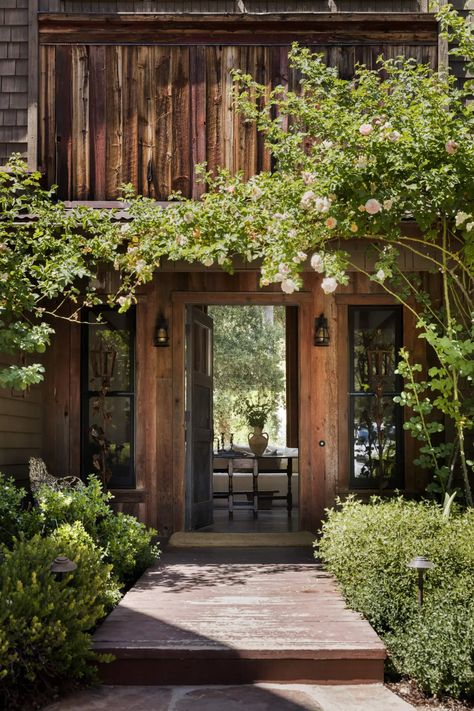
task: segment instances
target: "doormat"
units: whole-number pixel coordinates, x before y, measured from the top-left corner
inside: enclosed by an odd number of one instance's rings
[[[169,540],[169,547],[179,548],[222,547],[312,547],[317,535],[306,530],[301,532],[275,533],[260,533],[256,532],[242,533],[185,532],[174,533]]]

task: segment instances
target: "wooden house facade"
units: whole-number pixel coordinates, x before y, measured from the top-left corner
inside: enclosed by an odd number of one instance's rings
[[[288,65],[288,49],[295,40],[321,53],[348,78],[357,62],[373,66],[378,56],[411,56],[435,67],[448,56],[426,0],[316,0],[310,4],[305,0],[134,0],[0,0],[0,164],[14,151],[22,151],[32,168],[40,168],[48,184],[58,184],[59,198],[106,208],[116,206],[121,183],[131,183],[139,193],[164,202],[173,190],[198,200],[202,190],[194,175],[194,166],[205,161],[211,169],[221,166],[249,175],[271,168],[270,158],[254,126],[243,122],[232,106],[230,69],[241,68],[266,85],[296,86],[298,79]],[[416,338],[412,315],[401,312],[380,287],[354,271],[349,285],[326,297],[320,287],[320,275],[307,271],[302,291],[286,296],[276,287],[260,288],[258,273],[242,264],[232,276],[213,268],[164,265],[139,295],[134,313],[116,326],[126,334],[128,372],[115,394],[114,406],[125,408],[128,419],[128,449],[122,451],[123,467],[113,486],[117,505],[166,534],[189,527],[186,515],[187,482],[185,373],[187,318],[193,307],[217,304],[275,304],[287,306],[288,444],[299,449],[299,527],[316,530],[327,505],[353,489],[367,494],[374,488],[368,479],[354,476],[354,414],[359,406],[353,374],[356,331],[372,318],[388,325],[394,346],[404,343],[421,362],[426,358],[423,343]],[[0,394],[0,468],[22,479],[29,455],[42,455],[53,474],[78,473],[84,466],[87,413],[93,393],[86,387],[89,336],[78,326],[64,321],[55,324],[56,336],[46,359],[47,377],[42,387],[21,397],[5,391]],[[395,417],[398,479],[391,483],[411,494],[424,490],[424,476],[413,467],[414,446]],[[323,312],[329,322],[330,344],[325,349],[313,346],[315,317]],[[164,349],[153,345],[158,315],[169,324],[170,345]],[[419,272],[433,294],[438,290],[437,280],[406,255],[404,269]],[[353,244],[354,260],[365,265],[366,255]]]

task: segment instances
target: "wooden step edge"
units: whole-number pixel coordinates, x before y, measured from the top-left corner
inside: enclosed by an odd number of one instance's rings
[[[369,659],[373,660],[377,659],[384,660],[387,655],[386,648],[381,644],[376,647],[360,648],[347,647],[347,648],[308,650],[283,649],[273,650],[264,649],[236,650],[225,648],[220,649],[190,648],[172,648],[140,647],[109,645],[100,644],[93,647],[94,651],[99,654],[111,654],[118,659],[212,659],[221,660],[225,659],[238,660],[332,660],[345,661]]]

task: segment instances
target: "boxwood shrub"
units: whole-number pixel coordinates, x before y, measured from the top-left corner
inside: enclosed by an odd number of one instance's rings
[[[348,605],[363,614],[385,640],[389,653],[389,668],[417,680],[424,690],[433,694],[447,693],[454,696],[474,697],[474,509],[463,512],[455,510],[446,518],[438,506],[432,503],[407,501],[402,498],[386,501],[374,497],[367,505],[350,498],[329,512],[315,551],[340,583]],[[419,610],[417,600],[417,572],[406,565],[416,555],[425,555],[436,564],[425,576],[423,609]]]
[[[153,563],[159,552],[158,547],[151,542],[157,532],[141,523],[133,516],[121,513],[115,514],[110,506],[111,494],[104,491],[100,481],[92,475],[85,487],[58,491],[43,485],[36,494],[40,515],[37,525],[43,533],[53,531],[59,524],[80,521],[97,545],[103,548],[106,560],[112,564],[114,575],[122,586],[134,581],[143,571]]]
[[[90,631],[119,598],[118,586],[111,575],[111,566],[103,562],[103,554],[80,523],[60,525],[49,537],[36,536],[16,540],[11,549],[3,547],[0,574],[0,709],[31,708],[47,689],[50,693],[57,683],[63,680],[90,678],[94,673]],[[50,571],[50,565],[57,555],[65,555],[77,564],[77,569],[60,580]]]

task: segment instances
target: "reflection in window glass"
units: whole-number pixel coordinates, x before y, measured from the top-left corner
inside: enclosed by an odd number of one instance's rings
[[[401,346],[401,310],[397,307],[349,307],[350,346],[350,428],[351,482],[352,486],[366,488],[384,488],[398,486],[402,483],[403,450],[401,408],[392,401],[401,390],[401,379],[396,375],[397,355]]]
[[[135,484],[134,467],[134,313],[121,314],[107,309],[101,311],[91,310],[86,315],[83,331],[83,365],[82,380],[83,384],[82,407],[82,472],[86,476],[93,472],[106,482],[108,488],[133,488]]]

